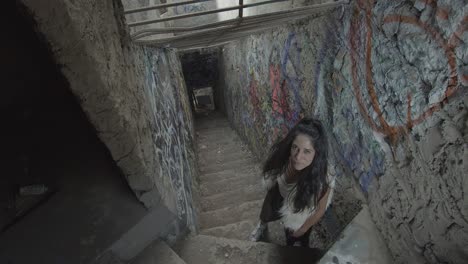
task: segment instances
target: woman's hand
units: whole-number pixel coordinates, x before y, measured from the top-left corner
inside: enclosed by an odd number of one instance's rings
[[[303,230],[302,226],[301,228],[300,228],[297,230],[293,232],[292,236],[297,238],[300,237],[305,234],[307,230]]]

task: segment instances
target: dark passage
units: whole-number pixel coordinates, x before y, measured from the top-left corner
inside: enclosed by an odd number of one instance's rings
[[[220,108],[223,103],[222,100],[222,94],[220,93],[218,85],[219,81],[219,74],[218,63],[220,51],[216,49],[214,49],[208,52],[200,52],[200,51],[184,53],[180,55],[184,77],[191,106],[195,112],[201,112],[212,111]]]
[[[36,31],[32,18],[23,7],[9,0],[4,6],[1,18],[4,37],[0,43],[1,73],[2,86],[0,98],[0,112],[2,123],[0,134],[1,157],[0,202],[0,263],[86,263],[105,249],[144,214],[145,210],[133,195],[116,165],[106,148],[99,140],[93,127],[87,119],[69,88],[67,81],[54,61],[51,51]],[[20,195],[19,187],[38,184],[48,187],[48,191],[39,195]]]

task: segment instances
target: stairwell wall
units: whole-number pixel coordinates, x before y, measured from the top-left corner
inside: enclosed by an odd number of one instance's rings
[[[466,166],[468,159],[468,114],[467,84],[468,61],[467,6],[466,1],[433,0],[427,1],[379,1],[357,0],[344,7],[313,15],[308,19],[293,23],[226,45],[223,49],[220,72],[227,115],[230,121],[258,157],[265,157],[270,146],[280,138],[303,116],[314,115],[320,117],[326,125],[331,141],[333,163],[341,186],[338,192],[347,192],[357,186],[359,191],[354,197],[362,196],[369,205],[373,219],[388,245],[397,263],[462,263],[468,252],[468,182]],[[343,197],[353,197],[353,190]]]
[[[108,148],[112,156],[122,171],[136,197],[148,208],[163,204],[174,214],[181,228],[196,228],[192,191],[192,186],[196,171],[195,166],[193,118],[187,96],[179,59],[174,50],[147,48],[133,45],[124,22],[123,10],[120,1],[47,1],[23,0],[22,2],[30,9],[42,34],[46,37],[52,48],[57,60],[62,66],[62,71],[69,81],[71,89],[80,102],[83,109],[94,126],[98,135]]]

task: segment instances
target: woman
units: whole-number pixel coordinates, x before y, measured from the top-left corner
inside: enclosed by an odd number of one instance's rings
[[[273,146],[269,157],[263,166],[263,172],[268,191],[262,207],[259,223],[250,235],[250,241],[259,241],[267,227],[267,223],[281,219],[284,225],[287,245],[291,246],[298,242],[304,247],[308,247],[311,227],[319,221],[325,212],[331,201],[334,184],[334,179],[327,177],[327,158],[328,146],[323,127],[320,121],[312,118],[305,118],[300,121],[288,134],[284,139]]]

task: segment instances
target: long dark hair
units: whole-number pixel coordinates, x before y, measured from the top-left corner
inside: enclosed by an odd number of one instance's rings
[[[309,166],[298,172],[298,180],[295,189],[294,205],[296,213],[302,211],[307,207],[317,205],[319,200],[324,196],[328,188],[327,177],[328,161],[327,163],[328,145],[323,126],[319,120],[312,118],[304,118],[295,126],[289,131],[285,138],[272,146],[270,154],[263,167],[263,174],[265,178],[272,177],[276,178],[287,171],[289,165],[289,161],[292,143],[298,134],[303,134],[309,137],[315,150],[315,156],[312,162]],[[310,205],[311,197],[314,204]]]

